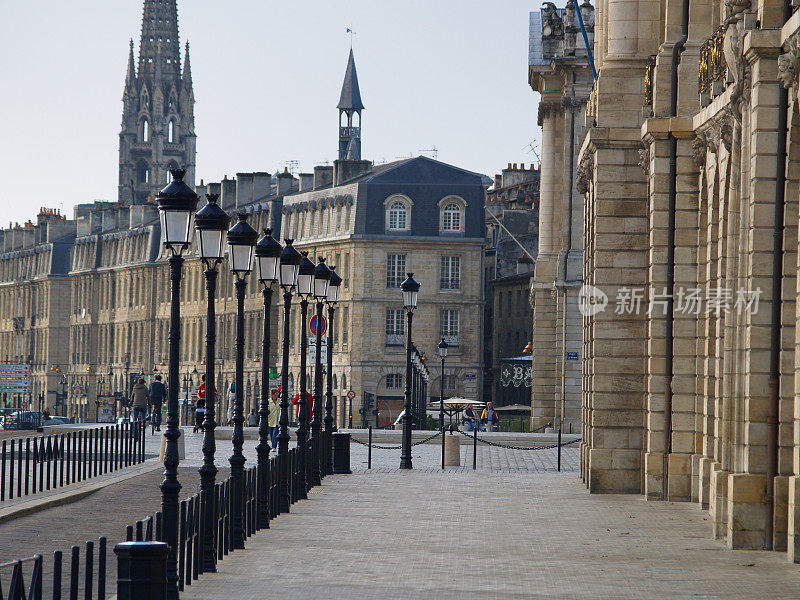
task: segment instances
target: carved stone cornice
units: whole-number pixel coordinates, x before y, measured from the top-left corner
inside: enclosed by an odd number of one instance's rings
[[[696,167],[701,168],[705,165],[708,148],[708,142],[706,136],[703,132],[698,132],[695,138],[692,142],[692,160]]]
[[[538,115],[537,122],[539,126],[542,126],[544,120],[562,110],[561,102],[557,101],[540,101],[538,109]]]
[[[778,77],[784,87],[788,89],[797,85],[798,79],[798,73],[800,73],[800,35],[794,35],[786,40],[783,46],[785,52],[778,57]]]

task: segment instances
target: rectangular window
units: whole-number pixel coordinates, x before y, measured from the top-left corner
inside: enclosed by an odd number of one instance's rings
[[[441,259],[440,285],[441,289],[446,289],[455,290],[460,289],[460,256],[442,256]]]
[[[345,253],[343,257],[343,269],[340,273],[340,277],[342,278],[342,286],[345,290],[349,288],[350,268],[350,257],[349,253]]]
[[[401,346],[404,344],[405,332],[405,313],[403,309],[386,309],[386,346]]]
[[[386,389],[403,389],[403,375],[398,373],[393,374],[388,374],[386,378]]]
[[[342,310],[342,335],[341,337],[342,341],[342,345],[345,346],[348,344],[349,332],[349,307],[344,307]]]
[[[406,262],[406,254],[387,254],[387,265],[386,284],[387,288],[399,288],[405,278]]]
[[[443,384],[444,390],[446,397],[449,393],[451,395],[456,393],[457,389],[456,380],[456,375],[452,374],[445,374],[443,377]]]
[[[440,336],[445,339],[450,346],[459,346],[459,312],[455,309],[443,309],[440,313]]]

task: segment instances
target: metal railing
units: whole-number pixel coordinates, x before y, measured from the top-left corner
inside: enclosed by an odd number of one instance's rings
[[[723,24],[716,29],[710,38],[705,41],[700,47],[699,66],[699,92],[702,106],[708,105],[712,99],[723,92],[727,82],[727,65],[725,60],[723,47],[725,34],[727,26]]]
[[[144,461],[144,424],[137,422],[38,436],[3,440],[0,446],[0,502],[59,488],[112,472],[122,468],[138,464]]]

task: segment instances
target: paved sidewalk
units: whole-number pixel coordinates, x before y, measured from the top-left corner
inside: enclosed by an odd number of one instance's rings
[[[293,505],[291,514],[278,516],[269,529],[250,538],[247,549],[236,551],[219,565],[219,573],[204,575],[181,595],[186,600],[216,600],[234,596],[239,600],[278,598],[285,600],[330,598],[509,599],[648,599],[717,598],[721,599],[798,598],[800,571],[779,553],[730,551],[711,539],[709,518],[692,504],[647,503],[638,496],[589,495],[573,473],[535,473],[443,472],[432,469],[388,472],[360,471],[348,476],[330,476],[306,500]]]

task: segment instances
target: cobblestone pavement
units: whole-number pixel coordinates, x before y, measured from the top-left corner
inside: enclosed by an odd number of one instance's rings
[[[574,473],[534,472],[495,473],[483,472],[443,473],[434,469],[381,471],[359,470],[352,475],[327,477],[320,488],[272,522],[270,530],[258,533],[219,565],[219,573],[204,575],[181,595],[186,600],[217,600],[235,595],[237,600],[347,598],[474,599],[709,599],[798,598],[800,571],[779,553],[731,551],[712,539],[708,517],[691,504],[647,502],[634,495],[589,495]]]

